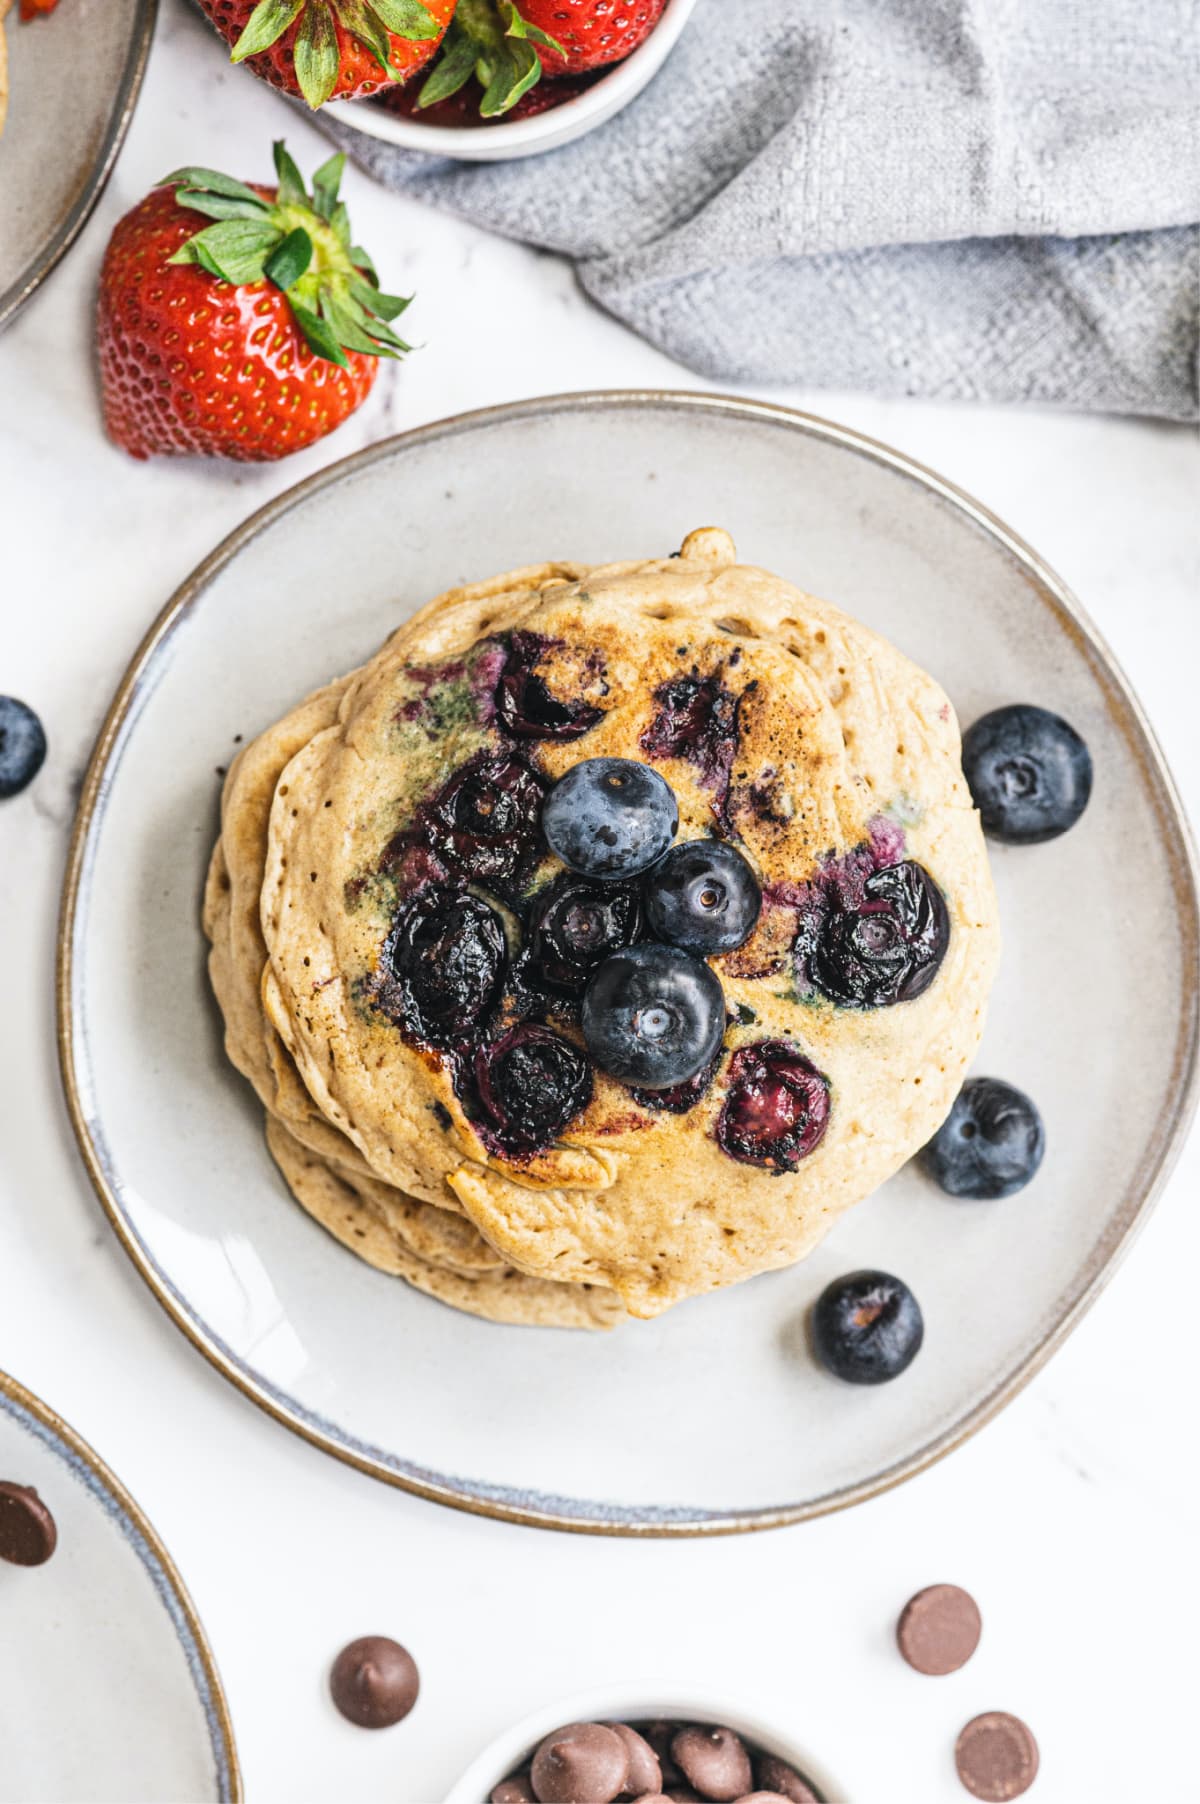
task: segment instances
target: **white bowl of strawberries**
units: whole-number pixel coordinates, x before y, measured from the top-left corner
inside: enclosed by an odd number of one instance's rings
[[[661,67],[686,27],[697,0],[555,0],[459,0],[448,31],[427,67],[401,84],[384,85],[368,99],[333,99],[326,108],[329,115],[368,136],[428,155],[474,162],[513,160],[558,148],[606,122],[640,93]],[[494,20],[509,25],[497,42]]]

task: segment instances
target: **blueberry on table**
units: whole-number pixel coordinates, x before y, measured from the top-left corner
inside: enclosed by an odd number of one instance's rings
[[[657,862],[669,848],[678,826],[678,810],[673,791],[659,774],[638,761],[615,758],[587,759],[571,768],[552,789],[542,808],[542,830],[550,848],[569,868],[585,876],[611,880],[635,876]]]
[[[10,696],[0,696],[0,798],[8,798],[22,791],[34,778],[44,762],[47,748],[44,730],[38,716],[26,704]]]
[[[616,953],[599,966],[585,993],[582,1015],[583,1034],[593,1060],[604,1071],[623,1082],[649,1089],[667,1089],[697,1075],[716,1055],[726,1028],[725,1002],[721,984],[707,964],[674,947],[649,942]]]
[[[1032,844],[1055,838],[1073,826],[1083,813],[1090,798],[1093,776],[1092,760],[1086,743],[1069,723],[1057,715],[1035,705],[1013,704],[985,714],[964,734],[963,771],[987,834],[1009,844]]]
[[[874,1008],[916,999],[928,989],[942,964],[950,937],[949,913],[939,888],[923,866],[913,861],[905,861],[875,872],[864,882],[862,902],[855,908],[833,908],[822,923],[810,961],[811,975],[818,988],[834,1002],[850,1008]]]
[[[982,1077],[969,1080],[962,1088],[945,1122],[920,1154],[922,1164],[945,1191],[954,1196],[977,1200],[991,1200],[1011,1196],[1023,1188],[1037,1172],[1045,1151],[1045,1131],[1039,1112],[1027,1095],[1001,1080]]]
[[[645,901],[649,929],[657,939],[703,955],[730,951],[746,943],[756,924],[761,910],[761,889],[748,861],[734,847],[717,840],[699,839],[674,846],[646,878]]]
[[[853,1384],[876,1384],[890,1381],[907,1369],[920,1349],[925,1331],[921,1311],[911,1291],[899,1278],[881,1271],[863,1270],[837,1279],[826,1288],[815,1305],[812,1323],[814,1346],[819,1359],[835,1376]]]

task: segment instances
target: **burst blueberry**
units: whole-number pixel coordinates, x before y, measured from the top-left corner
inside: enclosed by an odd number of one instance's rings
[[[832,1282],[817,1300],[812,1317],[813,1344],[818,1358],[834,1375],[852,1384],[871,1385],[891,1381],[909,1367],[921,1348],[925,1329],[921,1310],[909,1287],[895,1276],[875,1269],[852,1273]]]
[[[546,787],[542,778],[516,755],[486,751],[476,755],[459,768],[427,806],[416,837],[427,837],[429,846],[449,871],[484,885],[516,886],[537,861],[540,850],[538,827]]]
[[[416,1038],[432,1046],[462,1052],[483,1027],[498,1001],[507,967],[507,945],[503,923],[496,911],[476,895],[431,886],[417,893],[402,906],[385,941],[381,961],[379,1002],[383,1010]]]
[[[939,889],[924,867],[913,861],[905,861],[872,873],[864,882],[862,901],[854,908],[832,907],[821,923],[808,963],[812,979],[825,995],[845,1007],[874,1008],[916,999],[930,986],[945,956],[950,936],[949,912]]]
[[[726,1098],[716,1126],[716,1137],[724,1152],[740,1162],[780,1172],[794,1170],[815,1148],[824,1136],[830,1113],[830,1090],[826,1079],[796,1045],[780,1040],[765,1040],[738,1048],[729,1062]]]
[[[602,883],[566,873],[534,899],[527,929],[529,977],[567,995],[580,994],[595,967],[611,954],[634,942],[640,934],[642,915],[641,900],[636,884]]]
[[[961,1090],[945,1122],[919,1156],[925,1168],[948,1194],[973,1200],[992,1200],[1013,1195],[1029,1183],[1041,1164],[1045,1148],[1044,1126],[1036,1106],[1024,1092],[1000,1080],[983,1077],[969,1080]]]
[[[1092,759],[1085,741],[1065,719],[1036,705],[1014,704],[988,713],[974,723],[963,738],[963,771],[987,834],[1011,844],[1036,844],[1056,837],[1075,825],[1089,802],[1093,779]]]
[[[479,1049],[474,1060],[474,1074],[479,1096],[492,1132],[504,1149],[520,1155],[550,1147],[564,1128],[586,1107],[592,1095],[592,1071],[582,1050],[542,1024],[525,1023],[513,1027],[497,1041]]]
[[[715,839],[696,839],[673,847],[647,877],[644,891],[649,930],[657,939],[703,955],[719,954],[740,947],[752,934],[762,907],[761,889],[750,864],[734,847]]]
[[[598,968],[584,995],[582,1027],[590,1055],[600,1068],[621,1081],[648,1089],[668,1089],[697,1075],[717,1054],[726,1025],[723,987],[709,967],[680,949],[652,943],[629,948],[610,957]]]
[[[587,759],[571,768],[549,793],[542,810],[542,830],[551,849],[572,871],[604,881],[633,877],[657,862],[669,848],[678,826],[678,810],[673,791],[659,774],[637,761],[615,758]]]
[[[44,730],[38,716],[24,703],[10,696],[0,696],[0,798],[8,798],[22,791],[34,778],[44,762],[47,748]]]
[[[504,666],[496,689],[496,708],[499,719],[508,732],[516,737],[542,740],[571,741],[583,735],[602,719],[602,710],[577,698],[565,702],[553,694],[537,668],[559,644],[532,633],[519,631],[511,634]]]

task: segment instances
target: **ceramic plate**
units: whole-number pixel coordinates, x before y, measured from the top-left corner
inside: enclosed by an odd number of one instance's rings
[[[893,452],[829,424],[763,405],[682,395],[597,395],[529,402],[430,426],[352,457],[272,503],[217,550],[167,606],[136,656],[107,720],[87,778],[68,877],[60,962],[61,1035],[67,1093],[88,1167],[121,1240],[162,1304],[218,1367],[263,1407],[322,1447],[383,1478],[444,1502],[529,1522],[623,1533],[699,1533],[766,1526],[853,1502],[915,1472],[979,1426],[1030,1377],[1094,1297],[1157,1191],[1190,1112],[1197,1040],[1197,915],[1188,837],[1166,770],[1125,682],[1061,583],[978,504]],[[993,852],[1007,947],[979,1067],[1028,1089],[1045,1112],[1050,1150],[1036,1182],[997,1206],[955,1205],[910,1168],[850,1214],[808,1262],[603,1336],[498,1328],[440,1307],[348,1256],[290,1200],[263,1147],[261,1109],[224,1059],[198,922],[203,871],[217,829],[218,766],[306,692],[365,658],[408,612],[446,586],[547,557],[596,561],[664,554],[703,522],[729,527],[743,554],[856,613],[942,679],[965,721],[1018,697],[1060,709],[1088,738],[1097,770],[1094,800],[1078,828],[1049,846]],[[926,1311],[926,1350],[901,1382],[872,1391],[849,1388],[816,1370],[805,1345],[805,1310],[832,1276],[868,1264],[902,1273]],[[713,1395],[722,1397],[723,1435],[707,1432]]]
[[[66,1804],[85,1798],[92,1804],[162,1804],[163,1800],[232,1801],[242,1796],[232,1732],[220,1681],[194,1607],[162,1543],[132,1498],[86,1443],[31,1394],[0,1372],[0,1479],[34,1487],[54,1515],[59,1539],[50,1561],[31,1569],[0,1562],[0,1690],[5,1728],[0,1762],[0,1804]]]
[[[133,112],[150,47],[157,0],[72,0],[53,14],[21,24],[15,0],[6,23],[10,91],[7,121],[0,142],[0,331],[5,327],[74,242],[105,186]]]

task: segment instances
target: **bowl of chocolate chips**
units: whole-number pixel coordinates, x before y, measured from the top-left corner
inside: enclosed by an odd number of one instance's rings
[[[501,1735],[470,1764],[446,1800],[446,1804],[613,1804],[617,1800],[638,1800],[641,1804],[701,1804],[834,1804],[847,1794],[790,1731],[767,1725],[738,1708],[658,1689],[632,1701],[627,1688],[589,1693],[545,1708]]]

